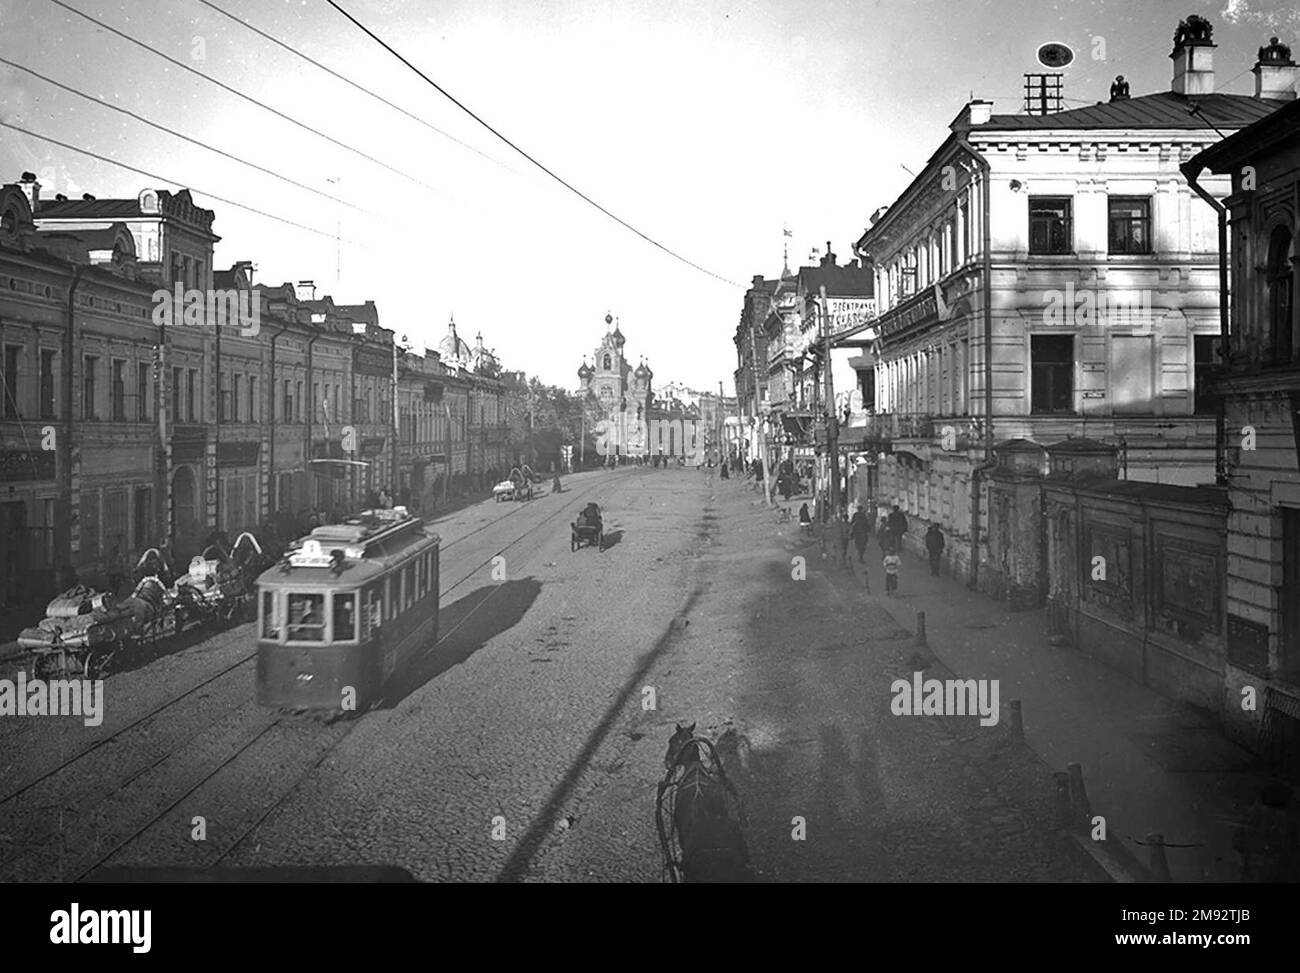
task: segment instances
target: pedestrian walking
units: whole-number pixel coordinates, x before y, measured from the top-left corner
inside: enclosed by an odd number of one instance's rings
[[[931,575],[939,577],[941,557],[945,547],[945,539],[942,532],[937,523],[931,523],[925,539],[926,548],[929,555]]]
[[[858,506],[851,519],[849,532],[857,551],[859,563],[865,563],[865,552],[871,532],[870,524],[864,510]]]
[[[885,574],[887,595],[893,595],[898,589],[898,577],[901,566],[901,559],[894,548],[890,547],[884,557],[882,562]]]
[[[908,529],[908,520],[902,510],[901,501],[896,503],[888,519],[889,530],[891,535],[892,545],[896,550],[901,551],[903,547],[903,539]]]
[[[1233,844],[1240,858],[1242,883],[1291,883],[1300,881],[1300,825],[1290,807],[1290,790],[1285,784],[1272,782],[1261,788],[1258,799],[1248,812],[1247,817],[1234,836]]]

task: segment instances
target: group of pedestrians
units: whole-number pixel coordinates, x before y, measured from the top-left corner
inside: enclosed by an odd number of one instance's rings
[[[858,504],[849,523],[846,541],[851,540],[857,552],[859,563],[865,564],[865,556],[869,541],[873,535],[877,538],[882,552],[882,567],[884,571],[886,595],[894,595],[898,590],[903,538],[909,529],[908,518],[898,504],[874,512]],[[930,562],[931,574],[938,577],[942,554],[947,542],[938,524],[931,524],[925,536],[925,544]]]

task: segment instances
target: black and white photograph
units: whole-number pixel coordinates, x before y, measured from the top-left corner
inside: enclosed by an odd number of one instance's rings
[[[277,901],[265,886],[374,887],[417,931],[439,885],[870,885],[903,928],[936,936],[907,903],[1045,911],[1044,885],[1099,904],[1122,885],[1140,906],[1098,908],[1078,927],[1113,952],[1155,944],[1219,950],[1263,944],[1260,910],[1300,876],[1300,8],[1279,0],[352,0],[0,0],[0,896],[43,895],[33,940],[146,953],[168,923],[148,909],[114,912],[113,888],[167,905]],[[646,929],[669,920],[666,899],[645,913]]]

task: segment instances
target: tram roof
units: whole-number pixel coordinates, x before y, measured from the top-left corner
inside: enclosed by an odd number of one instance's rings
[[[411,516],[403,507],[380,511],[367,511],[343,523],[320,526],[293,544],[282,562],[266,570],[258,577],[258,583],[273,586],[310,586],[333,587],[360,585],[382,575],[414,553],[440,544],[440,537],[428,529],[421,518]],[[342,569],[336,574],[332,559],[335,552],[342,552]]]

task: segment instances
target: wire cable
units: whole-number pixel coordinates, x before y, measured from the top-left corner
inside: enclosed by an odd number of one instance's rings
[[[66,149],[156,180],[178,186],[185,186],[182,182],[169,177],[148,171],[34,131],[0,120],[0,126],[50,143]],[[294,221],[196,187],[190,186],[189,190],[246,211],[328,239],[363,249],[371,249],[364,244]]]
[[[745,289],[741,285],[694,262],[657,241],[613,213],[562,178],[496,129],[429,77],[333,0],[327,0],[339,13],[431,86],[508,146],[557,182],[605,215],[653,246],[679,261],[708,276],[734,287]]]
[[[477,154],[483,158],[509,171],[515,172],[504,163],[474,146],[467,143],[387,99],[361,84],[302,52],[286,42],[242,20],[209,0],[196,0],[200,3],[239,25],[374,99],[434,132]]]
[[[148,126],[271,176],[286,183],[373,217],[380,219],[385,219],[378,214],[265,167],[247,160],[214,146],[157,123],[126,108],[116,105],[48,77],[28,67],[0,56],[0,63],[27,73],[47,83],[97,105],[127,116]]]
[[[48,1],[109,32],[161,58],[169,63],[218,87],[286,121],[436,194],[445,195],[444,191],[428,184],[414,176],[390,165],[347,143],[333,137],[239,90],[160,51],[148,44],[60,0]]]

